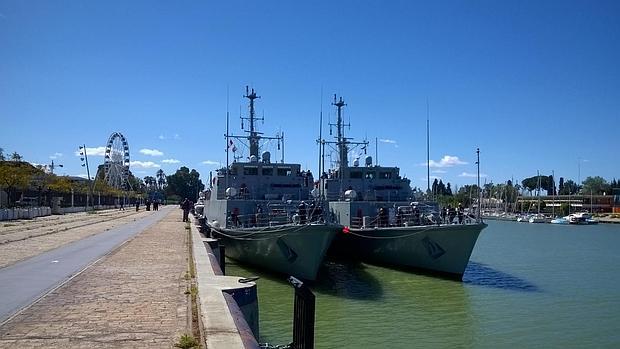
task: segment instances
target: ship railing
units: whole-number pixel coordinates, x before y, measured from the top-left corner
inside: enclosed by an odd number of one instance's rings
[[[394,219],[391,219],[387,216],[375,215],[377,216],[366,216],[366,220],[364,217],[352,217],[350,223],[350,228],[370,228],[393,227],[420,226],[438,224],[434,216],[429,214],[411,213],[400,213],[395,215]]]
[[[277,214],[259,213],[254,214],[240,215],[231,215],[228,219],[228,226],[233,227],[240,228],[263,227],[267,227],[287,224],[292,222],[287,214],[275,213]]]
[[[266,213],[260,212],[253,214],[239,215],[231,214],[228,218],[228,225],[226,226],[239,228],[262,227],[268,227],[295,223],[299,224],[318,223],[322,223],[326,221],[323,210],[319,207],[312,209],[307,209],[306,212],[305,219],[302,219],[299,214],[287,209],[286,207],[270,207],[270,212]]]

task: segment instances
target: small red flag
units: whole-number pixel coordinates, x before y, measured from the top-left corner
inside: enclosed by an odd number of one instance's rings
[[[348,226],[344,226],[342,231],[343,231],[344,234],[346,234],[350,233],[350,230]]]

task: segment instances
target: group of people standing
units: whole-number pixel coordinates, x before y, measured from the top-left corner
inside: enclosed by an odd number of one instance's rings
[[[459,203],[458,207],[454,208],[450,205],[441,209],[440,214],[441,219],[444,224],[450,224],[454,223],[454,219],[458,217],[458,224],[463,224],[464,216],[464,210],[463,206]]]
[[[160,204],[159,200],[156,200],[152,201],[149,199],[148,199],[145,201],[146,211],[150,211],[151,209],[151,204],[153,208],[153,211],[158,211],[159,206]],[[140,207],[140,201],[138,200],[136,200],[135,204],[135,208],[136,212],[138,212]]]

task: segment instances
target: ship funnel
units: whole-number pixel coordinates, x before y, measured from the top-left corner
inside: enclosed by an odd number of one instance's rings
[[[359,158],[356,158],[353,162],[353,166],[355,167],[359,167]]]
[[[368,167],[372,166],[372,157],[370,156],[366,156],[365,159],[365,165]]]

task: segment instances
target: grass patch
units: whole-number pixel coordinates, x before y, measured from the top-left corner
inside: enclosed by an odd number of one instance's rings
[[[178,342],[174,344],[174,347],[187,349],[191,348],[195,348],[199,346],[199,344],[197,340],[192,336],[188,334],[183,334],[180,338]]]

